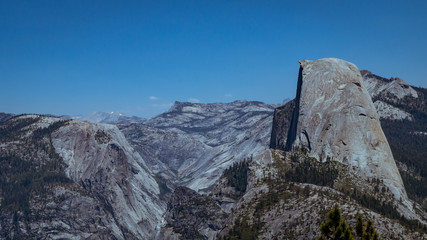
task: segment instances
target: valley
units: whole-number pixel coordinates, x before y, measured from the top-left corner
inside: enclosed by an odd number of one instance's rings
[[[357,214],[372,221],[382,239],[422,239],[427,237],[427,181],[426,162],[427,136],[417,132],[427,132],[427,89],[413,87],[399,78],[385,79],[365,70],[359,71],[355,65],[339,59],[323,59],[315,61],[301,61],[296,98],[278,105],[252,101],[235,101],[228,103],[201,103],[175,102],[168,111],[150,119],[124,116],[120,114],[95,112],[89,116],[58,116],[31,114],[16,115],[0,113],[0,196],[1,202],[0,239],[204,239],[316,239],[327,212],[337,205],[349,223],[354,229]]]

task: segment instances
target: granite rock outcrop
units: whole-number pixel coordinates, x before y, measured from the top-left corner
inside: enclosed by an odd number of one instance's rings
[[[349,166],[350,170],[363,178],[378,178],[383,180],[385,185],[390,188],[396,199],[401,199],[403,203],[408,209],[413,209],[407,197],[402,180],[386,138],[381,128],[379,117],[358,68],[353,64],[339,59],[328,58],[315,61],[300,60],[300,66],[296,103],[287,140],[287,149],[303,148],[308,149],[310,156],[324,162],[330,159],[335,160]]]

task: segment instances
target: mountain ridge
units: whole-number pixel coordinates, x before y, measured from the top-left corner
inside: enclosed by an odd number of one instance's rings
[[[67,116],[61,116],[62,119],[71,119],[81,121],[87,121],[95,123],[115,124],[134,123],[143,123],[146,119],[140,117],[134,116],[128,116],[118,112],[108,112],[110,113],[99,111],[95,111],[87,115]]]
[[[158,166],[167,165],[170,161],[180,167],[173,169],[180,175],[175,184],[181,184],[196,190],[209,189],[219,177],[220,173],[235,161],[240,161],[248,155],[257,154],[265,150],[268,146],[270,131],[270,124],[274,106],[260,102],[242,101],[236,101],[231,103],[216,103],[208,104],[176,102],[169,111],[148,120],[143,124],[119,125],[121,130],[130,141],[134,148],[139,150],[142,155],[151,162],[156,162]],[[146,144],[153,140],[163,156],[153,150],[154,155],[144,152],[144,148],[140,141]],[[181,154],[176,152],[177,147],[185,149]],[[161,135],[154,135],[146,134],[150,132],[155,132]],[[179,144],[182,140],[186,144]],[[165,145],[161,139],[165,140]],[[168,170],[163,168],[164,172]],[[146,133],[141,130],[145,129]]]
[[[313,238],[326,208],[338,203],[347,218],[360,213],[373,221],[383,237],[417,239],[427,236],[409,227],[411,223],[416,229],[418,223],[399,220],[399,209],[394,209],[396,202],[380,179],[365,180],[353,174],[357,181],[351,183],[344,165],[337,162],[316,162],[302,149],[289,153],[278,150],[285,147],[295,102],[294,100],[281,106],[254,101],[204,104],[176,102],[167,112],[141,122],[117,122],[113,125],[71,120],[66,123],[55,117],[31,114],[15,116],[6,114],[4,120],[0,121],[0,151],[2,155],[0,167],[8,166],[11,154],[26,154],[22,160],[26,163],[34,156],[34,162],[42,165],[55,159],[48,155],[56,153],[66,166],[52,171],[59,175],[46,177],[58,185],[50,185],[47,194],[54,221],[45,220],[49,212],[41,212],[42,220],[34,217],[27,221],[24,213],[16,212],[17,220],[15,225],[13,212],[1,216],[0,234],[18,236],[70,237],[75,236],[98,238],[112,234],[118,239],[158,238],[179,239],[180,235],[174,232],[174,226],[182,232],[183,228],[173,216],[186,216],[193,211],[180,212],[177,205],[182,197],[188,197],[180,207],[184,207],[195,202],[205,202],[208,215],[204,215],[204,203],[194,209],[195,215],[182,220],[194,219],[201,222],[192,234],[198,235],[194,239],[205,236],[210,239],[232,236],[241,230],[249,231],[256,236],[267,238],[282,236],[298,238]],[[424,135],[415,133],[427,131],[423,126],[424,117],[425,95],[422,90],[410,86],[417,94],[417,98],[412,94],[402,96],[397,90],[411,90],[395,83],[392,88],[384,88],[380,95],[371,95],[372,101],[380,101],[411,115],[398,121],[394,115],[379,115],[385,134],[392,133],[392,150],[394,156],[397,148],[393,145],[399,141],[391,131],[407,131],[406,136],[414,136],[420,142],[415,145],[422,149]],[[416,199],[417,203],[410,202],[419,210],[426,198],[420,190],[426,174],[414,171],[423,159],[405,161],[401,156],[407,156],[408,152],[402,152],[397,159],[399,169],[411,199]],[[65,221],[71,213],[60,210],[62,206],[77,210],[88,227]],[[38,201],[30,202],[30,209],[40,209],[45,204],[39,194],[32,192]],[[376,110],[384,108],[385,104],[376,104]],[[272,125],[279,119],[285,119],[279,125]],[[403,126],[397,124],[407,124],[410,129],[394,126]],[[307,224],[303,225],[298,218],[304,219]],[[374,193],[377,189],[381,192],[377,197]],[[34,228],[27,228],[32,220]],[[44,229],[45,235],[35,230]],[[96,219],[97,224],[91,224],[92,219]],[[246,183],[241,179],[246,175]],[[2,190],[0,198],[5,198]],[[173,201],[166,205],[172,196]]]

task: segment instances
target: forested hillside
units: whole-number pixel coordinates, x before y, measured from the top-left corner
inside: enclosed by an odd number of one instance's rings
[[[402,120],[397,120],[381,119],[381,124],[384,132],[388,140],[395,159],[399,163],[400,173],[405,184],[406,190],[410,198],[423,205],[423,207],[427,212],[427,122],[427,89],[421,88],[414,88],[418,94],[418,98],[406,97],[402,99],[398,99],[391,96],[380,95],[377,99],[393,105],[413,115],[414,121]]]

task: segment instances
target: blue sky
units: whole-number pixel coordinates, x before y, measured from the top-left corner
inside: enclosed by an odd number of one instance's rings
[[[427,1],[219,1],[4,1],[0,0],[0,112],[66,114],[70,115],[87,114],[95,110],[120,112],[143,117],[151,117],[167,110],[174,101],[227,102],[244,99],[275,103],[295,96],[298,70],[298,60],[337,57],[354,63],[361,69],[369,69],[374,73],[388,78],[397,76],[416,86],[427,87],[426,67],[427,63]]]

